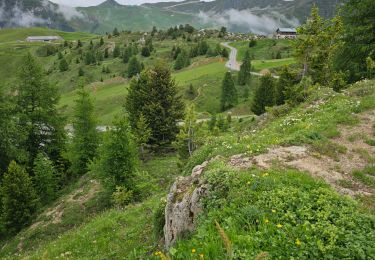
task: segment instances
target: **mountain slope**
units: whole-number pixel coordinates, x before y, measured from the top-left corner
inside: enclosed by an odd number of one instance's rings
[[[305,20],[309,14],[312,6],[315,4],[319,7],[322,15],[326,17],[330,17],[334,15],[337,6],[342,0],[294,0],[290,1],[278,0],[218,0],[210,2],[203,2],[190,0],[180,3],[171,2],[169,3],[145,4],[148,6],[157,6],[157,7],[180,12],[193,13],[205,12],[216,13],[223,13],[231,9],[240,10],[251,10],[252,13],[260,15],[261,14],[266,14],[270,15],[272,12],[276,12],[290,18],[295,17],[301,21]]]
[[[85,18],[89,22],[87,25],[77,24],[77,29],[99,33],[110,32],[115,27],[126,30],[139,31],[151,30],[153,26],[160,28],[166,28],[180,24],[185,24],[187,23],[197,25],[195,16],[191,14],[184,14],[149,6],[139,6],[121,5],[113,0],[109,0],[97,6],[80,8],[76,9],[84,14]]]
[[[9,27],[31,27],[42,26],[67,31],[74,31],[74,28],[70,24],[65,14],[70,12],[69,16],[74,14],[74,9],[57,5],[46,0],[20,0],[16,1],[12,0],[0,0],[0,28]]]

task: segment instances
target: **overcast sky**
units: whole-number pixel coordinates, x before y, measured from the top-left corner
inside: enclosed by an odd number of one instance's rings
[[[57,4],[62,4],[70,6],[94,6],[99,4],[105,1],[106,0],[49,0],[52,2],[59,3]],[[145,3],[165,2],[169,2],[174,1],[172,2],[183,1],[181,0],[116,0],[118,3],[126,5],[135,5]]]

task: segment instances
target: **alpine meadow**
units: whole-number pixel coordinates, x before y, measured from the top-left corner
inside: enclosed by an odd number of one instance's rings
[[[0,187],[0,259],[145,259],[180,260],[341,259],[375,259],[375,0],[224,0],[138,1],[0,0]]]

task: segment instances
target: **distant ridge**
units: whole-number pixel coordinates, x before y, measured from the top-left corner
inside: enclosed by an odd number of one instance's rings
[[[120,4],[117,1],[113,0],[106,0],[106,1],[98,5],[98,7],[111,7],[120,6],[124,6]]]

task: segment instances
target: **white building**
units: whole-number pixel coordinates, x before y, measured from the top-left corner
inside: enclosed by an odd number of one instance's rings
[[[278,28],[276,31],[276,36],[274,36],[278,39],[295,39],[297,36],[297,32],[295,28]]]
[[[56,41],[63,40],[62,37],[58,36],[30,36],[26,38],[26,41],[29,42],[51,42]]]

